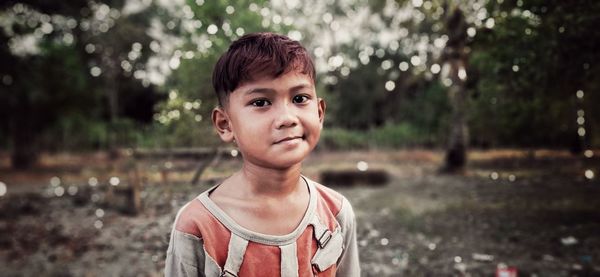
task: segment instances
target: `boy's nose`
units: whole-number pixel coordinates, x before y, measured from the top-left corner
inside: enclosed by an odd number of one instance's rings
[[[298,121],[297,117],[294,113],[288,106],[289,105],[281,105],[284,106],[280,109],[279,109],[275,125],[278,129],[289,127],[293,127],[297,125]]]

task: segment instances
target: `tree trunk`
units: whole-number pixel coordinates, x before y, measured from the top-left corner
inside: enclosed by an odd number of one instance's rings
[[[22,170],[31,168],[37,161],[38,155],[36,144],[37,138],[40,129],[35,127],[34,124],[35,124],[31,109],[31,104],[25,93],[21,93],[18,99],[16,111],[10,122],[10,131],[12,143],[11,162],[14,169]]]
[[[108,150],[110,159],[114,160],[118,158],[119,154],[117,148],[119,143],[118,136],[117,121],[119,114],[119,102],[118,79],[118,72],[116,66],[117,57],[114,57],[115,53],[112,47],[108,47],[102,57],[102,63],[104,72],[103,76],[105,83],[105,89],[107,97],[110,122],[108,132]]]
[[[454,173],[461,173],[465,171],[467,162],[468,134],[468,127],[466,123],[465,108],[467,95],[466,90],[463,86],[457,85],[452,85],[448,92],[452,108],[452,114],[450,131],[446,153],[444,169],[445,172]]]
[[[11,162],[14,169],[22,170],[31,168],[37,161],[38,154],[34,145],[35,140],[33,136],[33,132],[26,127],[17,127],[13,132],[12,137],[13,143],[13,147],[11,157]]]
[[[468,127],[466,123],[467,97],[467,90],[466,86],[468,62],[468,54],[466,50],[467,34],[467,24],[463,13],[458,6],[449,11],[446,17],[446,28],[449,39],[444,50],[445,71],[443,83],[449,87],[448,95],[452,110],[451,123],[445,159],[445,163],[442,170],[448,173],[462,173],[466,170],[468,141]]]

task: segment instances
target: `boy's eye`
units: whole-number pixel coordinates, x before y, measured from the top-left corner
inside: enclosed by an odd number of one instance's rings
[[[269,101],[264,99],[260,99],[253,101],[251,104],[254,106],[259,107],[263,107],[269,104]]]
[[[306,102],[306,101],[310,99],[305,95],[298,95],[294,96],[292,100],[293,100],[293,103],[297,103],[298,104]]]

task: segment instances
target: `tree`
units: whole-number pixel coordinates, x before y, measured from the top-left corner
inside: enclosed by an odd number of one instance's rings
[[[466,122],[467,88],[469,51],[468,46],[470,39],[466,30],[473,25],[481,28],[488,15],[484,5],[486,1],[379,1],[368,3],[357,1],[327,4],[315,8],[311,3],[311,16],[316,20],[304,25],[315,48],[322,48],[326,57],[328,73],[336,84],[339,76],[349,76],[348,71],[354,70],[361,71],[360,67],[370,67],[373,61],[379,66],[375,71],[388,78],[380,82],[381,86],[368,86],[363,94],[375,96],[384,88],[393,93],[373,102],[370,108],[368,101],[361,101],[367,104],[363,109],[378,111],[385,110],[387,105],[397,105],[399,100],[405,98],[394,94],[411,94],[410,90],[414,90],[415,84],[426,83],[419,90],[424,91],[433,84],[429,81],[437,77],[441,70],[442,76],[438,78],[448,89],[448,101],[452,107],[446,159],[444,169],[451,172],[462,171],[467,162],[466,153],[468,142],[468,128]],[[366,120],[378,124],[394,121],[394,115],[383,116],[375,114]],[[354,90],[340,90],[346,95],[336,99],[354,99],[360,86],[355,86]],[[339,53],[336,50],[345,47],[358,50]],[[355,80],[369,83],[372,78]],[[322,25],[321,20],[325,23],[325,32],[321,31]],[[314,15],[315,11],[326,11],[322,14]],[[349,52],[357,56],[348,56]]]
[[[499,145],[538,147],[542,145],[553,147],[567,147],[581,151],[594,144],[593,138],[598,134],[596,119],[600,116],[592,106],[597,105],[600,101],[597,95],[589,92],[594,91],[600,84],[595,76],[598,72],[597,65],[600,57],[595,49],[600,40],[595,28],[600,21],[597,17],[600,7],[597,2],[589,1],[570,2],[558,1],[506,1],[501,4],[497,2],[490,2],[494,11],[495,25],[493,29],[478,33],[472,47],[473,51],[472,62],[480,73],[478,93],[472,103],[474,108],[470,112],[472,118],[495,118],[495,120],[471,120],[472,132],[481,139],[477,143],[494,146]],[[582,91],[581,98],[577,98],[578,91]]]
[[[431,82],[438,82],[447,88],[448,103],[453,107],[448,126],[446,163],[443,168],[450,171],[463,171],[467,161],[466,152],[468,143],[474,142],[479,146],[510,145],[523,146],[546,145],[567,147],[575,137],[585,134],[585,138],[576,141],[594,141],[588,136],[595,131],[594,118],[589,116],[596,96],[586,92],[599,86],[592,76],[596,69],[598,53],[593,48],[599,42],[593,27],[597,22],[598,4],[592,1],[571,2],[551,1],[492,1],[482,0],[460,1],[357,1],[314,2],[291,8],[288,3],[281,3],[280,12],[304,19],[297,26],[310,48],[314,50],[320,72],[340,107],[332,106],[338,124],[348,127],[365,129],[407,118],[397,116],[401,111],[388,109],[389,104],[399,106],[401,102],[413,103],[410,95],[422,93],[435,86]],[[354,114],[359,113],[368,118],[357,119],[343,113],[335,114],[349,107]],[[582,91],[586,98],[576,98],[577,91]],[[392,93],[381,94],[388,87]],[[382,116],[381,111],[393,110]],[[575,124],[576,119],[584,125]],[[475,132],[467,131],[473,126]]]
[[[211,1],[189,1],[179,5],[175,5],[169,9],[169,15],[164,17],[162,21],[156,23],[162,29],[169,29],[174,33],[174,37],[160,35],[161,39],[157,40],[173,47],[167,47],[161,52],[162,58],[169,66],[164,85],[169,96],[156,107],[154,118],[156,123],[155,130],[159,138],[159,145],[163,147],[190,146],[217,147],[221,141],[213,133],[212,123],[209,119],[212,110],[217,104],[217,99],[213,90],[211,81],[213,68],[219,56],[224,53],[232,42],[243,35],[252,32],[277,30],[285,32],[285,26],[274,26],[272,17],[267,1],[239,1],[235,2]]]
[[[452,114],[448,144],[446,152],[445,163],[442,169],[446,172],[460,172],[465,170],[467,160],[468,132],[468,128],[466,123],[467,103],[468,92],[466,86],[468,62],[469,57],[466,49],[467,45],[467,30],[468,26],[465,20],[465,17],[460,7],[445,7],[445,29],[448,37],[442,58],[445,67],[449,67],[444,81],[449,88],[448,95],[452,108]]]
[[[152,90],[130,84],[139,83],[130,71],[143,69],[148,55],[137,53],[132,48],[142,48],[142,43],[149,44],[146,32],[152,14],[143,14],[147,9],[131,14],[123,14],[123,1],[102,3],[77,1],[63,5],[36,1],[2,3],[3,31],[0,36],[3,42],[0,53],[4,62],[0,71],[3,81],[0,108],[6,116],[0,125],[0,131],[12,139],[6,143],[11,146],[13,166],[17,168],[27,168],[34,163],[41,147],[50,148],[61,142],[56,139],[48,145],[43,145],[43,136],[58,136],[69,138],[66,134],[83,137],[91,131],[89,140],[98,141],[105,137],[89,126],[101,125],[102,133],[106,133],[102,118],[106,113],[113,122],[107,126],[114,126],[115,118],[123,114],[123,109],[118,106],[120,99],[148,99],[146,95],[139,95],[136,91],[145,91],[152,96]],[[65,130],[64,126],[76,126],[70,130]],[[110,99],[105,106],[101,103],[104,99]],[[129,94],[118,93],[126,88]]]
[[[72,54],[74,50],[73,44],[63,43],[66,39],[59,32],[53,33],[55,27],[68,28],[70,21],[64,21],[56,26],[50,23],[50,16],[32,9],[22,4],[16,4],[9,7],[4,6],[2,17],[7,19],[8,26],[3,26],[5,31],[1,36],[3,41],[0,52],[3,61],[1,71],[3,82],[0,98],[0,108],[5,114],[2,133],[6,133],[11,140],[7,142],[12,144],[12,163],[15,168],[27,168],[36,160],[38,147],[36,138],[63,114],[77,113],[73,100],[74,97],[84,95],[85,87],[85,77],[81,73],[84,66],[78,56]],[[35,44],[36,37],[48,37],[45,41]],[[57,110],[55,106],[63,106],[66,110]],[[68,42],[73,37],[66,37]]]

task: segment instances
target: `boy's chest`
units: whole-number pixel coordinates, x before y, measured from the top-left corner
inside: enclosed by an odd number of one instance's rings
[[[283,202],[275,203],[272,202],[268,204],[260,203],[240,203],[236,205],[220,205],[221,209],[231,217],[236,223],[249,230],[263,234],[274,235],[285,235],[294,231],[301,222],[305,214],[308,204]]]
[[[343,236],[337,222],[332,230],[325,223],[332,219],[314,212],[308,213],[308,221],[301,223],[305,218],[306,208],[282,204],[278,209],[261,207],[257,209],[232,206],[223,208],[237,224],[246,229],[266,235],[283,236],[291,234],[296,234],[286,243],[271,241],[267,237],[267,242],[262,241],[265,237],[259,235],[259,238],[250,238],[238,229],[228,229],[230,236],[225,243],[215,244],[220,255],[215,255],[219,268],[226,269],[228,260],[237,260],[233,256],[239,257],[238,262],[239,266],[239,276],[285,276],[312,277],[335,276],[338,261],[343,249]],[[295,272],[293,275],[283,273]],[[244,249],[236,252],[239,248]]]

